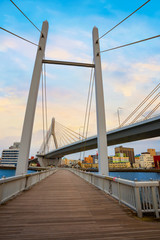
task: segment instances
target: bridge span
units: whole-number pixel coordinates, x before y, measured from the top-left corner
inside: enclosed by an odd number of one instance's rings
[[[127,142],[129,142],[147,139],[151,138],[158,137],[160,136],[160,116],[159,116],[139,122],[120,128],[114,130],[108,131],[106,135],[107,137],[107,145],[110,146]],[[69,145],[56,149],[44,155],[43,156],[45,159],[49,159],[60,158],[66,155],[86,150],[89,150],[97,148],[97,134],[96,136],[90,137],[85,140],[87,141],[78,141]],[[36,155],[41,157],[42,155]]]
[[[118,201],[114,199],[94,186],[88,183],[68,170],[58,170],[58,171],[30,189],[5,204],[0,206],[0,227],[1,239],[8,239],[25,240],[29,239],[36,240],[52,239],[69,240],[73,239],[77,240],[84,239],[110,239],[115,240],[155,239],[159,240],[160,232],[160,222],[155,222],[139,220],[128,208],[118,204]]]

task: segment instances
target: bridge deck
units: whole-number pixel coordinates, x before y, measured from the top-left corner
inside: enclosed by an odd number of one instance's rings
[[[128,209],[118,204],[116,200],[114,200],[98,189],[72,173],[66,170],[59,170],[54,174],[35,186],[4,205],[0,205],[0,239],[19,239],[23,240],[30,239],[47,239],[63,239],[67,240],[74,239],[114,239],[118,240],[135,239],[160,239],[160,222],[145,222],[136,218]]]

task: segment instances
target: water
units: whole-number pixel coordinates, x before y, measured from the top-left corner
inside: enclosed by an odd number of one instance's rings
[[[109,172],[109,176],[114,177],[120,177],[120,178],[134,181],[136,179],[139,181],[149,181],[151,179],[155,180],[159,180],[160,182],[160,173],[152,172]],[[100,173],[95,173],[98,174]]]
[[[156,180],[160,180],[160,173],[152,172],[110,172],[109,175],[115,177],[119,177],[123,179],[133,180],[137,179],[139,181],[147,181],[151,179]]]
[[[0,180],[4,175],[6,178],[10,177],[15,176],[15,169],[0,169]],[[36,171],[32,170],[28,170],[27,174],[28,173],[32,173]]]

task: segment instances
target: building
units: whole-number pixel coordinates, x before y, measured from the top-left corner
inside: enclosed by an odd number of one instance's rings
[[[9,148],[10,149],[5,149],[2,151],[2,155],[1,164],[5,165],[9,165],[16,166],[17,164],[18,157],[19,153],[19,148],[20,144],[19,142],[15,142],[12,147],[11,145]]]
[[[90,154],[88,157],[84,157],[84,163],[93,163],[93,158]]]
[[[153,157],[154,159],[155,168],[160,168],[160,155],[157,155]]]
[[[93,159],[93,164],[98,164],[98,154],[94,155],[91,155],[91,156]]]
[[[65,165],[66,166],[70,166],[68,167],[74,166],[78,164],[79,161],[80,163],[80,160],[72,160],[65,158],[64,157],[61,161],[61,166]]]
[[[135,168],[139,168],[140,166],[140,155],[141,154],[135,156],[135,163],[133,163],[133,167]]]
[[[156,152],[155,149],[147,149],[147,152],[149,152],[151,156],[154,156],[152,157],[156,156]]]
[[[109,165],[109,169],[118,168],[130,168],[131,166],[130,162],[129,161],[127,162],[110,162]]]
[[[113,156],[112,159],[113,164],[115,161],[115,163],[120,162],[129,162],[129,157],[125,157],[123,156],[119,157],[117,156]]]
[[[129,157],[126,157],[125,154],[119,153],[117,154],[115,155],[117,156],[112,156],[108,157],[109,161],[109,167],[110,169],[115,168],[130,168],[131,166],[130,162],[129,161]]]
[[[153,156],[151,156],[149,152],[143,152],[145,153],[141,153],[140,160],[140,167],[145,168],[152,168],[154,165]]]
[[[129,161],[131,164],[132,167],[134,162],[135,164],[134,149],[135,148],[129,148],[121,146],[118,147],[116,147],[115,150],[115,155],[119,153],[121,153],[125,154],[126,157],[129,157]]]

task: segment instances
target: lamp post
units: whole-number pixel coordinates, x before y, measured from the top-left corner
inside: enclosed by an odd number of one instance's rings
[[[79,140],[81,140],[80,131],[80,130],[84,128],[82,125],[80,128],[79,126]],[[80,153],[80,161],[81,159],[81,151]]]
[[[119,111],[124,108],[118,107],[117,110],[118,120],[119,128],[120,126],[120,115]]]

